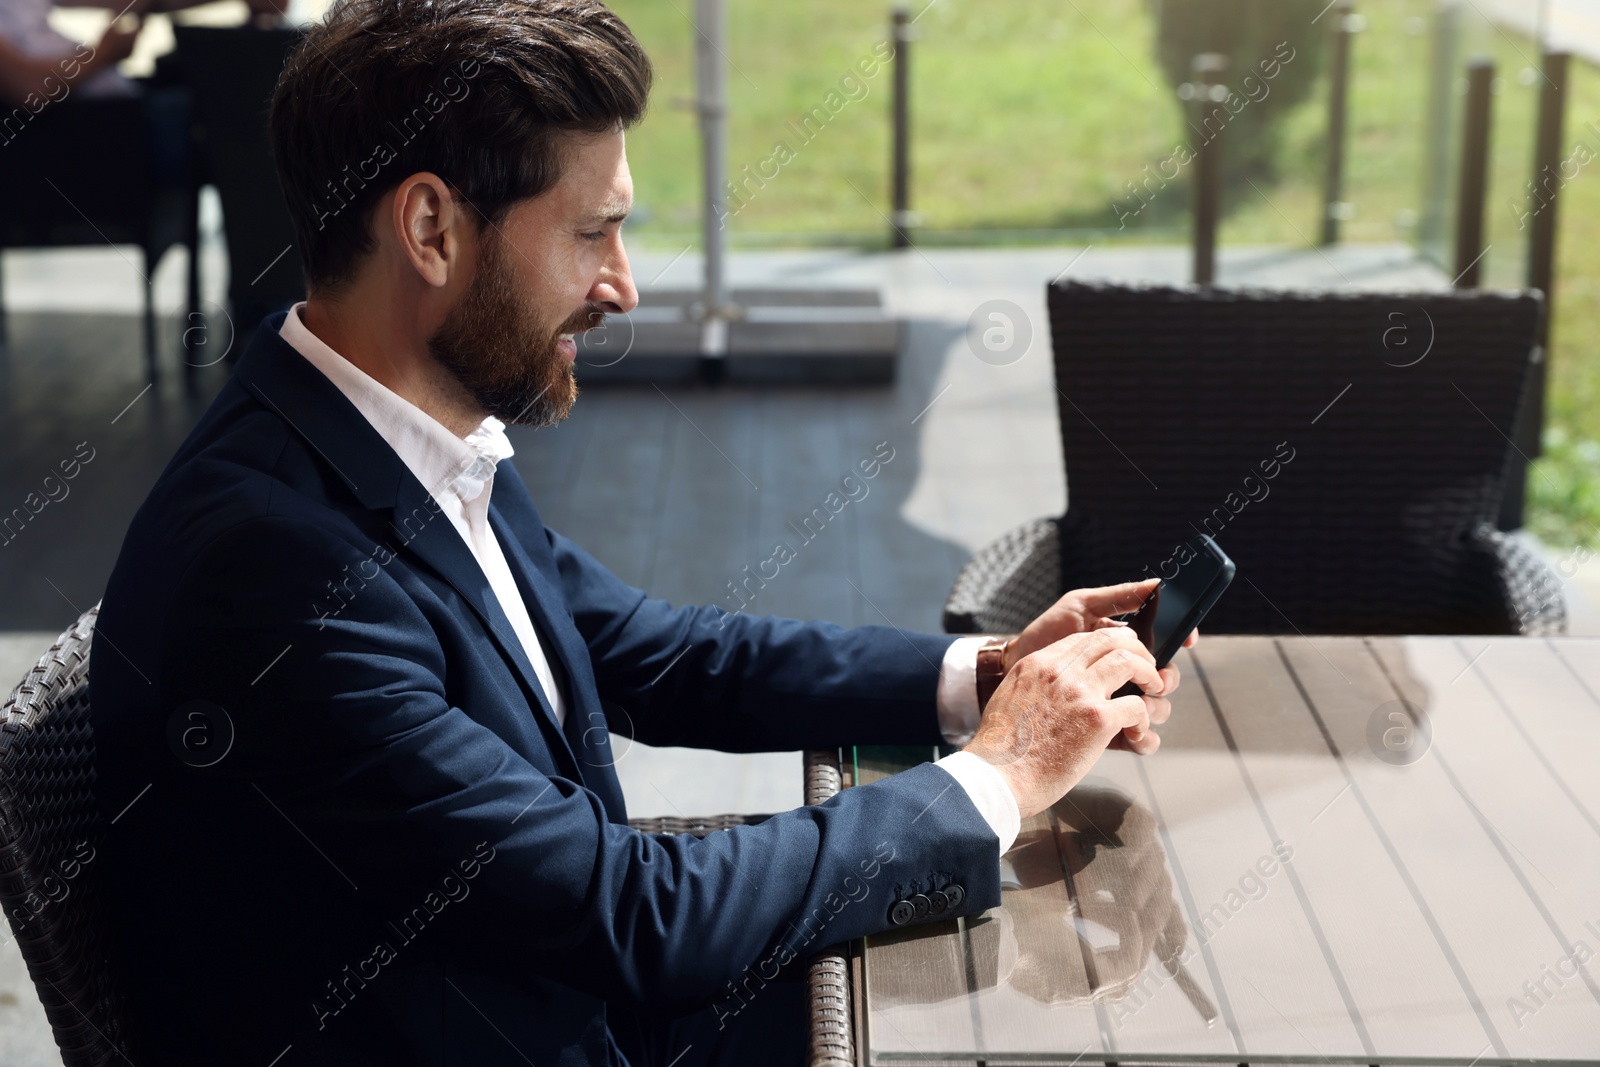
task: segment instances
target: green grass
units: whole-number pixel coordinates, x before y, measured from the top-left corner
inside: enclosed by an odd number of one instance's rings
[[[1187,176],[1162,190],[1150,207],[1121,232],[1111,204],[1143,170],[1167,158],[1184,136],[1183,115],[1154,58],[1154,27],[1146,0],[1101,0],[1067,5],[1041,0],[938,0],[919,17],[912,60],[913,206],[923,217],[922,243],[1004,243],[1048,241],[1182,242],[1188,233]],[[820,0],[795,5],[729,0],[730,174],[768,162],[780,140],[793,155],[763,187],[753,183],[729,230],[733,245],[824,244],[883,247],[887,232],[891,71],[886,65],[868,79],[853,68],[888,36],[887,5]],[[1600,544],[1600,322],[1600,163],[1596,159],[1562,190],[1551,351],[1547,451],[1530,478],[1530,526],[1552,542]],[[1433,0],[1359,4],[1368,24],[1354,44],[1344,193],[1357,213],[1342,229],[1346,241],[1413,240],[1423,199]],[[645,246],[680,247],[696,239],[699,165],[693,113],[678,104],[693,94],[691,0],[613,0],[657,62],[658,81],[649,117],[629,138],[639,212],[629,238]],[[1530,176],[1538,89],[1533,42],[1488,26],[1468,6],[1466,49],[1493,55],[1497,68],[1485,284],[1522,285],[1526,237],[1512,204]],[[1321,200],[1327,84],[1325,73],[1308,101],[1281,118],[1276,180],[1240,195],[1222,224],[1220,242],[1298,244],[1316,236]],[[1600,69],[1574,60],[1565,140],[1600,151],[1600,93]],[[827,100],[854,73],[853,95],[807,144],[790,123]],[[1307,26],[1305,41],[1328,28]]]

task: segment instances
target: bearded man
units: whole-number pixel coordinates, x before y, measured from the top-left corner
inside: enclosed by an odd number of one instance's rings
[[[504,425],[550,426],[575,400],[575,335],[638,303],[620,231],[633,200],[623,132],[643,116],[652,67],[626,25],[595,0],[344,0],[294,50],[272,99],[271,141],[306,272],[307,300],[269,318],[136,514],[102,603],[90,670],[99,803],[109,825],[104,858],[133,1063],[258,1065],[799,1064],[804,1050],[803,963],[823,947],[891,928],[979,913],[1000,903],[998,860],[1021,825],[1077,783],[1108,744],[1151,752],[1176,676],[1108,617],[1136,606],[1154,583],[1072,593],[1007,643],[676,608],[620,581],[578,545],[544,526],[514,465]],[[609,746],[611,729],[640,740],[743,752],[873,743],[967,743],[962,751],[812,806],[701,838],[654,836],[630,829]],[[1130,680],[1144,694],[1112,698]]]

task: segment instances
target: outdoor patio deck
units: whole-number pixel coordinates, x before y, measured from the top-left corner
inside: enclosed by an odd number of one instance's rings
[[[582,395],[569,421],[549,431],[512,430],[515,461],[548,524],[582,543],[623,578],[675,602],[739,603],[730,591],[785,539],[797,553],[751,600],[749,611],[934,630],[951,580],[972,550],[1023,520],[1062,511],[1065,495],[1044,304],[1044,284],[1060,274],[1180,282],[1189,274],[1184,248],[1090,249],[744,253],[732,261],[734,285],[877,285],[907,324],[899,379],[892,387],[846,389],[593,387]],[[84,441],[95,450],[65,498],[51,503],[0,553],[0,675],[15,680],[73,618],[100,598],[127,524],[175,448],[222,380],[221,366],[208,371],[202,400],[187,403],[174,376],[145,394],[137,318],[138,276],[120,252],[4,253],[11,349],[0,361],[0,411],[10,434],[0,461],[0,509],[15,506]],[[800,760],[790,753],[747,757],[632,747],[620,740],[618,768],[634,815],[787,809],[800,801]],[[1220,257],[1222,284],[1433,288],[1448,282],[1400,246],[1350,246],[1330,250],[1228,249]],[[0,1061],[13,1065],[53,1063],[54,1049],[15,949],[0,947]],[[967,319],[980,304],[1000,298],[1017,304],[1033,337],[1023,356],[1005,367],[982,362],[968,348]],[[793,529],[881,442],[889,459],[861,496],[806,541]],[[634,256],[640,285],[693,286],[699,267],[696,256],[666,251]],[[167,336],[176,338],[181,264],[176,256],[157,274]],[[1568,591],[1574,632],[1600,632],[1600,621],[1573,586]],[[209,292],[221,284],[208,249]]]

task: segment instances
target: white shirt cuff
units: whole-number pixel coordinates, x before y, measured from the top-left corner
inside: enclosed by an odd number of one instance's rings
[[[1020,831],[1020,812],[1015,798],[1001,772],[977,755],[962,751],[939,759],[936,764],[948,773],[962,786],[977,809],[999,839],[999,854],[1004,855],[1013,845]]]
[[[947,743],[959,747],[969,742],[977,730],[980,720],[976,689],[976,663],[978,650],[993,638],[983,636],[959,638],[948,647],[942,662],[936,699],[939,729]]]

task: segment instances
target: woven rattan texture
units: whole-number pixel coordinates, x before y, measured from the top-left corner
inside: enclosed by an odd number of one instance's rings
[[[807,984],[810,1030],[809,1067],[852,1067],[855,1061],[848,963],[845,947],[833,947],[817,955],[808,965]],[[805,753],[805,802],[809,805],[823,804],[842,789],[840,757],[838,750],[813,750]]]
[[[943,625],[948,634],[1002,634],[1020,631],[1066,590],[1059,580],[1058,520],[1041,518],[1019,526],[979,550],[958,575],[944,608]],[[1521,634],[1539,637],[1566,633],[1567,615],[1560,579],[1525,542],[1484,523],[1473,536],[1498,558],[1498,577],[1512,618]]]
[[[810,1030],[808,1061],[811,1067],[852,1067],[854,1059],[847,958],[842,950],[835,948],[820,953],[808,965],[806,982]],[[672,834],[689,833],[700,836],[713,831],[765,820],[767,815],[744,816],[732,814],[695,818],[666,817],[631,819],[630,825],[643,832]],[[837,793],[842,785],[838,751],[818,750],[804,753],[805,799],[806,804],[820,804]]]
[[[1562,591],[1562,582],[1526,542],[1503,532],[1486,522],[1475,531],[1477,538],[1495,552],[1500,562],[1499,574],[1503,592],[1522,633],[1535,636],[1563,635],[1567,629],[1567,613]]]
[[[946,633],[1007,634],[1020,631],[1060,595],[1061,583],[1060,553],[1056,520],[1047,518],[1034,520],[1013,529],[980,550],[960,572],[944,605],[943,624]]]
[[[1239,577],[1206,621],[1215,632],[1426,633],[1514,633],[1523,628],[1506,590],[1501,554],[1477,532],[1496,515],[1511,449],[1508,438],[1526,381],[1541,302],[1538,294],[1452,291],[1399,294],[1177,288],[1068,282],[1047,289],[1070,505],[1061,525],[1062,588],[1101,585],[1155,574],[1179,542],[1200,532],[1213,534],[1239,566]]]
[[[0,716],[0,901],[40,997],[67,1067],[127,1062],[114,967],[108,959],[109,935],[94,859],[102,846],[101,819],[93,795],[95,772],[87,687],[90,648],[98,605],[65,632],[11,694]]]
[[[646,833],[659,834],[704,836],[708,833],[736,826],[759,823],[770,816],[763,815],[721,814],[709,816],[687,817],[650,817],[629,819],[629,826]]]

